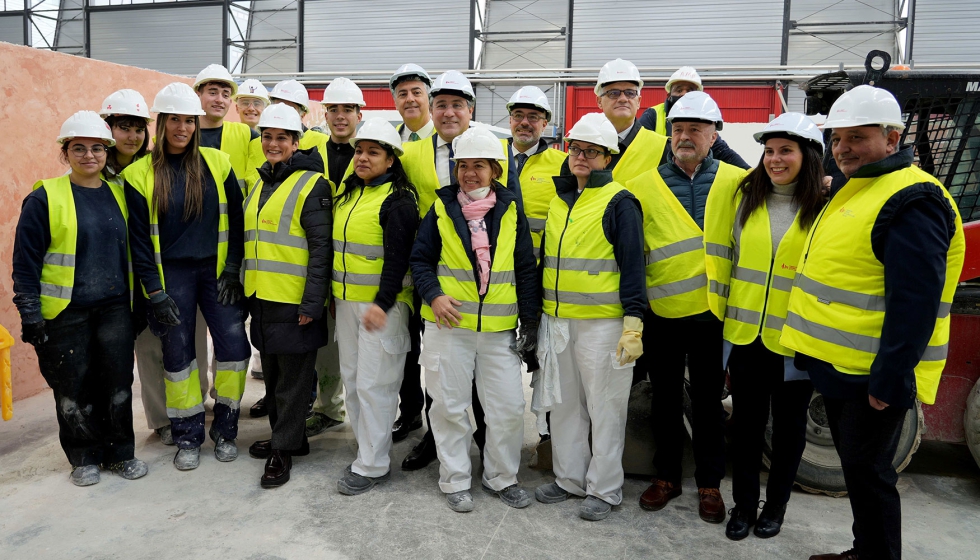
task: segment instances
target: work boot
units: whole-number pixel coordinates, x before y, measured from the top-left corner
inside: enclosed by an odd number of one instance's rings
[[[550,504],[559,503],[567,500],[570,494],[559,486],[555,482],[550,483],[538,486],[535,490],[535,497],[540,503]]]
[[[118,474],[125,479],[130,480],[134,480],[142,477],[146,475],[148,471],[147,464],[141,460],[134,458],[129,460],[116,463],[106,466],[107,469]]]
[[[856,550],[857,549],[851,549],[838,554],[827,554],[813,555],[809,557],[809,560],[860,560]]]
[[[770,538],[775,536],[780,532],[786,510],[786,504],[779,506],[771,506],[767,503],[764,504],[753,533],[760,538]]]
[[[221,462],[227,462],[234,461],[238,455],[238,451],[236,442],[225,438],[219,434],[216,428],[212,426],[209,431],[209,436],[215,443],[214,453],[216,458]]]
[[[272,454],[272,446],[271,439],[259,440],[255,442],[248,448],[248,452],[251,457],[258,459],[266,459]],[[310,452],[309,441],[304,437],[301,447],[297,450],[288,452],[290,456],[307,456]]]
[[[639,502],[641,508],[648,511],[657,511],[663,509],[670,500],[679,496],[682,492],[682,488],[680,484],[675,484],[662,479],[653,478],[651,486],[641,495]]]
[[[423,437],[422,441],[412,449],[403,461],[401,466],[402,470],[409,471],[419,470],[426,467],[437,458],[436,447],[434,440],[428,437]]]
[[[254,404],[250,407],[249,412],[249,416],[253,418],[258,418],[263,417],[268,415],[268,411],[264,401],[265,397],[262,397]]]
[[[392,438],[393,442],[398,442],[406,439],[410,432],[420,429],[422,426],[422,418],[420,413],[411,418],[407,419],[403,416],[398,418],[394,423],[392,429]]]
[[[338,481],[338,489],[341,494],[353,496],[367,492],[377,485],[385,482],[390,479],[390,471],[379,477],[367,477],[353,472],[349,465],[346,469],[344,477]]]
[[[173,460],[175,466],[178,470],[185,471],[196,469],[199,465],[200,461],[200,447],[187,449],[178,449]]]
[[[312,437],[324,432],[329,429],[343,424],[343,422],[331,418],[323,413],[317,412],[313,412],[307,417],[306,422],[305,433],[306,437]]]
[[[175,445],[172,435],[171,427],[172,426],[168,425],[163,427],[155,429],[155,432],[159,437],[162,444],[170,446]]]
[[[284,485],[290,479],[291,461],[291,457],[289,453],[278,450],[272,450],[266,462],[264,473],[261,477],[260,482],[261,487],[266,488],[274,488]]]
[[[491,495],[499,497],[503,503],[510,507],[520,509],[528,506],[531,502],[531,497],[525,490],[516,484],[507,487],[499,491],[494,490],[483,483],[482,487],[485,492]]]
[[[593,521],[597,521],[605,519],[611,511],[611,505],[604,501],[594,496],[587,496],[579,508],[579,516],[583,519]]]
[[[98,483],[100,480],[100,468],[96,465],[85,465],[83,466],[73,467],[70,475],[70,479],[73,484],[80,487],[93,485]]]
[[[454,511],[463,513],[473,511],[474,507],[474,504],[472,496],[469,490],[464,490],[458,492],[447,494],[447,502],[450,508]]]
[[[756,508],[749,509],[736,506],[729,511],[730,519],[727,525],[725,535],[731,540],[737,541],[746,538],[749,533],[749,529],[756,521]]]
[[[702,520],[711,523],[722,523],[726,517],[724,501],[718,488],[698,488],[699,500],[699,515]]]

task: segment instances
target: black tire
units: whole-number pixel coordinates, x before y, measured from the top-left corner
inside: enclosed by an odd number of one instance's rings
[[[841,497],[847,494],[839,457],[833,443],[821,395],[815,390],[808,410],[807,433],[807,445],[794,484],[807,492],[824,494],[835,497]],[[902,471],[908,464],[920,443],[923,420],[921,406],[917,400],[915,409],[909,410],[905,420],[893,464],[898,472]],[[763,460],[766,466],[770,466],[772,427],[771,416],[766,432],[766,440]]]

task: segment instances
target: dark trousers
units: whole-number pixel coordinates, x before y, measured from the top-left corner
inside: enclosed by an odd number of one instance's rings
[[[757,339],[749,345],[735,346],[732,350],[728,365],[730,374],[734,413],[732,429],[733,496],[735,505],[754,512],[760,497],[760,477],[766,429],[771,413],[773,422],[771,463],[766,490],[766,503],[770,506],[781,506],[787,503],[806,443],[805,438],[808,406],[813,393],[813,387],[809,380],[784,381],[784,357],[767,349],[761,339]]]
[[[178,261],[165,263],[166,292],[175,302],[179,310],[181,325],[170,327],[160,325],[150,313],[148,319],[151,331],[161,339],[165,372],[181,372],[189,367],[193,371],[203,367],[206,376],[208,364],[191,365],[196,362],[194,337],[198,307],[208,325],[214,346],[214,359],[218,362],[234,362],[238,364],[235,370],[246,371],[251,354],[251,348],[245,333],[244,320],[245,301],[232,305],[222,305],[217,298],[216,259],[205,259],[197,261]],[[194,410],[175,410],[177,416],[171,416],[172,435],[179,448],[190,449],[200,447],[204,441],[205,415],[203,405]],[[213,429],[227,440],[237,439],[240,394],[218,398],[213,409],[214,414]],[[233,407],[224,402],[225,398],[235,398]]]
[[[49,340],[35,348],[43,377],[53,391],[59,428],[60,443],[72,467],[115,463],[135,458],[132,407],[132,393],[134,358],[134,342],[131,313],[128,301],[100,307],[83,309],[67,308],[45,325]]]
[[[301,447],[305,436],[305,424],[310,404],[310,371],[314,368],[317,352],[315,351],[296,354],[273,354],[261,353],[261,357],[266,391],[265,403],[269,414],[269,421],[272,428],[272,448],[285,451],[296,451]]]
[[[852,531],[854,536],[854,546],[862,560],[886,559],[896,560],[901,558],[901,511],[900,496],[896,486],[898,475],[892,464],[898,445],[907,410],[899,407],[891,406],[882,411],[872,409],[866,397],[854,400],[835,399],[823,397],[835,446],[840,457],[853,517]]]
[[[725,379],[723,366],[722,323],[716,320],[670,319],[661,318],[648,311],[644,323],[644,356],[648,357],[646,369],[649,375],[654,397],[651,404],[651,418],[656,449],[654,463],[658,478],[677,484],[681,482],[684,439],[683,398],[685,365],[689,374],[693,417],[693,449],[696,466],[695,478],[699,488],[718,488],[725,475],[724,448],[724,409],[721,401]]]
[[[421,345],[422,320],[419,311],[421,307],[420,298],[416,291],[414,295],[414,312],[410,315],[408,325],[411,342],[411,348],[405,359],[403,380],[399,392],[400,402],[399,407],[401,419],[407,422],[421,413],[426,402],[421,385],[421,368],[419,364],[419,360]],[[428,409],[426,405],[426,416]]]

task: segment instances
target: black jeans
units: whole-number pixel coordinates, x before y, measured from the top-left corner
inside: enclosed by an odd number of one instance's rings
[[[263,379],[266,389],[265,404],[269,414],[269,421],[272,428],[272,448],[285,451],[296,451],[301,447],[305,436],[305,428],[310,396],[310,371],[314,369],[317,351],[295,354],[273,354],[261,353],[263,372]]]
[[[131,312],[127,301],[101,307],[81,309],[68,308],[46,323],[49,340],[35,348],[43,377],[52,389],[55,401],[61,445],[72,467],[116,463],[134,458],[134,440],[132,406],[134,347]]]
[[[767,423],[771,412],[773,424],[771,464],[766,489],[766,503],[771,506],[781,506],[787,503],[806,443],[805,439],[807,414],[813,388],[809,380],[783,381],[785,357],[770,351],[758,337],[752,344],[733,347],[728,364],[730,375],[734,411],[732,428],[733,498],[736,505],[754,512],[760,497],[760,476]]]
[[[841,459],[844,477],[853,516],[852,530],[854,537],[854,546],[862,560],[888,559],[897,560],[901,558],[901,511],[900,496],[896,486],[898,475],[892,464],[897,448],[907,409],[891,406],[880,412],[870,406],[867,397],[853,400],[834,399],[823,397],[835,446]]]
[[[676,484],[681,482],[684,439],[683,398],[685,365],[689,373],[693,418],[693,449],[696,466],[695,479],[699,488],[718,488],[725,475],[724,448],[724,410],[721,402],[725,380],[725,373],[723,368],[722,323],[716,320],[668,319],[660,317],[648,311],[645,318],[644,356],[648,356],[647,367],[654,397],[651,403],[651,418],[656,449],[654,463],[658,478]]]

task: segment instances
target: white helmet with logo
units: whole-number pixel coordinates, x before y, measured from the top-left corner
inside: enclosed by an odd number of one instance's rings
[[[357,142],[364,140],[370,140],[391,147],[397,156],[402,156],[404,152],[400,136],[394,127],[386,120],[380,117],[373,117],[365,120],[357,131],[355,136],[349,140],[350,145],[356,147]]]
[[[905,128],[900,106],[894,96],[886,90],[868,85],[860,85],[842,94],[833,104],[826,120],[822,126],[824,129],[843,128],[876,124],[895,127],[901,130]]]
[[[201,85],[211,82],[217,82],[227,84],[231,89],[231,94],[234,96],[237,92],[238,86],[227,69],[223,66],[219,64],[210,64],[198,73],[193,88],[197,92]]]
[[[695,85],[698,91],[703,91],[703,88],[701,78],[695,69],[689,66],[684,66],[675,71],[665,85],[665,89],[669,94],[674,83],[683,81],[691,83]]]
[[[110,147],[115,145],[111,130],[108,125],[99,114],[93,111],[79,111],[68,118],[62,125],[57,141],[62,144],[66,141],[75,138],[93,138],[100,139]]]
[[[616,82],[635,82],[640,89],[644,86],[637,67],[631,62],[618,58],[605,64],[600,70],[594,91],[597,96],[602,95],[603,87],[608,84]]]
[[[143,97],[138,91],[130,89],[123,89],[112,93],[104,100],[99,114],[103,118],[113,115],[129,115],[144,118],[149,122],[153,121],[150,117],[149,108]]]
[[[398,83],[412,78],[416,78],[420,81],[424,82],[426,86],[431,87],[432,81],[429,75],[421,66],[411,63],[401,65],[389,79],[389,89],[393,92]]]
[[[308,91],[302,84],[295,80],[285,80],[276,84],[273,89],[269,94],[270,99],[279,99],[297,104],[301,107],[304,113],[308,112],[310,101]]]
[[[467,78],[460,72],[453,70],[449,70],[436,78],[430,90],[430,96],[433,98],[442,93],[460,96],[474,102],[476,98],[471,84]]]
[[[765,143],[769,135],[781,133],[813,142],[823,153],[824,149],[823,135],[815,123],[808,117],[800,113],[788,112],[777,117],[766,125],[762,131],[753,134],[753,138],[761,144]]]
[[[692,91],[681,97],[671,108],[666,120],[671,123],[675,120],[692,120],[709,122],[715,124],[717,130],[721,130],[723,126],[722,114],[717,104],[708,94],[701,91]]]
[[[454,160],[469,158],[483,158],[503,161],[507,159],[501,141],[488,129],[481,127],[471,127],[454,139],[452,143],[454,156]]]
[[[246,79],[238,88],[237,93],[233,96],[233,100],[237,101],[240,98],[253,98],[262,99],[265,103],[265,105],[269,105],[271,101],[270,100],[267,88],[258,80],[254,79]]]
[[[326,105],[357,105],[363,108],[366,104],[361,89],[352,81],[345,77],[339,77],[331,81],[325,89],[321,104]]]
[[[206,114],[201,105],[201,100],[192,88],[184,82],[174,82],[166,86],[155,96],[153,105],[150,110],[154,112],[181,115],[202,116]]]
[[[589,113],[582,116],[579,120],[565,136],[566,143],[576,140],[582,141],[605,147],[613,154],[619,154],[618,135],[615,128],[603,113]]]
[[[525,86],[514,92],[506,106],[507,110],[510,112],[515,105],[527,105],[535,107],[545,112],[546,120],[550,121],[552,116],[552,111],[546,95],[541,89],[535,86]]]
[[[275,104],[270,106],[261,114],[258,125],[259,130],[267,128],[275,128],[298,132],[300,139],[303,135],[303,125],[302,120],[298,112],[293,108],[284,104]]]

